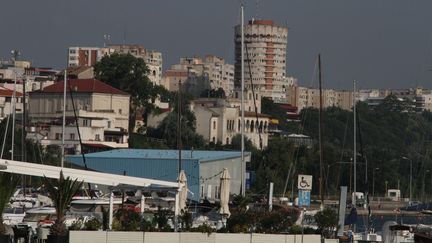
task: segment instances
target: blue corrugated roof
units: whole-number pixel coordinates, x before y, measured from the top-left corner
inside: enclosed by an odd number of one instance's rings
[[[86,158],[116,158],[143,159],[141,158],[150,159],[178,159],[178,150],[169,150],[147,149],[117,149],[113,150],[86,154]],[[237,158],[241,156],[241,152],[237,151],[218,151],[190,150],[182,150],[182,159],[187,159],[198,160],[201,162],[233,158]],[[81,155],[77,155],[73,156],[67,156],[71,158],[76,157],[81,157]]]

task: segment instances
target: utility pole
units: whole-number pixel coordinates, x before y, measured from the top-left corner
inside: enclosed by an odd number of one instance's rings
[[[244,166],[245,168],[245,162],[244,153],[245,147],[244,142],[245,144],[244,133],[245,133],[244,120],[244,88],[244,7],[245,6],[241,5],[241,192],[242,196],[245,196],[245,171]]]

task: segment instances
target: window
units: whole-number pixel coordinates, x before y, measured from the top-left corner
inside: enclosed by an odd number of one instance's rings
[[[213,121],[213,130],[217,129],[216,128],[216,121]]]
[[[91,121],[88,119],[83,119],[83,125],[84,127],[88,127],[91,126]]]
[[[100,141],[100,134],[96,134],[95,136],[95,140],[98,141]]]
[[[60,133],[56,133],[55,136],[56,141],[57,140],[61,140],[62,138],[62,134]]]
[[[75,135],[76,134],[72,133],[70,135],[70,140],[75,140]]]
[[[111,121],[107,121],[107,127],[110,128],[111,128]]]
[[[122,114],[122,109],[119,109],[119,114]]]
[[[220,189],[218,185],[216,185],[215,188],[215,193],[214,198],[216,199],[220,199]]]
[[[200,198],[203,199],[205,198],[204,194],[205,196],[204,191],[204,187],[202,184],[200,192]]]
[[[216,141],[215,136],[214,138],[213,136],[212,141],[215,145]]]

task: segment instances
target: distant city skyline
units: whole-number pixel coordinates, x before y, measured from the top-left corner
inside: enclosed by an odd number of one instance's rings
[[[351,89],[353,79],[357,79],[359,88],[399,88],[421,86],[432,89],[432,34],[430,26],[432,16],[429,12],[432,7],[432,1],[420,0],[413,2],[402,0],[371,0],[357,1],[335,0],[286,1],[282,0],[260,1],[245,1],[246,21],[253,18],[274,20],[277,24],[289,26],[287,54],[287,74],[298,78],[300,85],[317,87],[316,78],[311,82],[315,67],[314,62],[318,53],[322,53],[324,88]],[[239,23],[239,11],[240,1],[225,0],[213,1],[188,0],[182,1],[158,1],[144,2],[137,0],[122,2],[113,0],[99,1],[90,1],[81,0],[62,2],[53,0],[24,2],[6,0],[2,5],[0,17],[0,28],[2,32],[0,44],[0,59],[9,58],[11,49],[17,49],[21,51],[23,59],[31,60],[35,66],[48,66],[62,69],[66,64],[67,48],[73,46],[104,46],[104,35],[110,34],[110,43],[142,44],[146,48],[162,51],[164,69],[168,68],[182,57],[187,56],[211,54],[223,57],[229,63],[234,64],[234,26]]]

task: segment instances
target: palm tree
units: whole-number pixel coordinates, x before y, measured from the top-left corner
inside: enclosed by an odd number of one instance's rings
[[[10,173],[0,173],[0,235],[5,235],[6,233],[5,225],[3,223],[3,212],[5,208],[10,201],[10,199],[15,190],[18,183],[19,183],[20,177],[16,175],[14,175]]]
[[[50,234],[54,236],[67,236],[68,231],[64,223],[66,210],[70,203],[72,198],[81,187],[83,183],[76,180],[78,179],[73,180],[69,177],[65,178],[61,171],[59,180],[55,180],[44,177],[44,183],[46,188],[49,193],[51,198],[53,201],[57,216],[55,223],[51,226]]]

